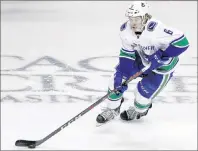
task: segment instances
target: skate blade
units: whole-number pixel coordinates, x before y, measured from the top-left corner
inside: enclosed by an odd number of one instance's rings
[[[112,120],[114,119],[107,121],[104,123],[100,123],[96,122],[96,127],[99,127],[107,124],[114,121]]]
[[[96,127],[99,127],[105,124],[106,123],[100,123],[96,122]]]

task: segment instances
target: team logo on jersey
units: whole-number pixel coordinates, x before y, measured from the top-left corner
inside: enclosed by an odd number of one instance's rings
[[[155,50],[155,46],[141,46],[141,50],[143,51],[148,50]]]
[[[157,22],[152,21],[148,24],[147,29],[149,31],[154,31],[155,27],[157,26]]]
[[[146,46],[142,46],[139,44],[134,43],[132,44],[131,45],[131,46],[134,51],[136,47],[139,47],[141,50],[141,51],[145,52],[143,51],[153,50],[151,51],[155,50],[155,46],[154,45]]]

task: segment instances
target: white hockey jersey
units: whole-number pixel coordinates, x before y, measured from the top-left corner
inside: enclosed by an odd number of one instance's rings
[[[176,48],[185,48],[189,46],[188,40],[186,38],[182,32],[176,29],[167,26],[158,20],[151,18],[147,23],[145,26],[145,29],[139,37],[140,38],[137,37],[130,27],[130,22],[128,21],[121,26],[120,31],[120,36],[122,44],[122,47],[120,51],[120,57],[123,58],[134,60],[135,60],[136,57],[135,52],[136,50],[141,58],[141,59],[144,66],[148,65],[149,63],[146,56],[152,55],[154,53],[160,49],[160,50],[165,51],[170,45],[170,44],[174,46]],[[164,62],[164,65],[152,71],[160,74],[165,74],[169,73],[173,71],[177,65],[179,60],[178,56],[173,56],[175,57],[169,57],[168,61]]]

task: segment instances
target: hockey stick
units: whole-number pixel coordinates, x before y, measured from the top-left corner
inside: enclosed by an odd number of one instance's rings
[[[116,91],[115,89],[110,92],[109,92],[104,96],[94,103],[88,107],[80,113],[74,117],[58,128],[48,135],[42,139],[34,141],[28,140],[17,140],[15,143],[16,146],[32,148],[36,148],[35,147],[40,145],[56,134],[62,130],[70,124],[88,112],[102,102],[108,97],[108,95]],[[147,66],[145,67],[139,72],[138,72],[129,78],[125,83],[126,84],[127,84],[132,80],[136,78],[140,75],[146,70],[149,68]]]

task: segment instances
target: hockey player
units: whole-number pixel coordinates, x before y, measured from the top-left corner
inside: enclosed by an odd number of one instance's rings
[[[130,5],[125,14],[128,19],[120,28],[121,48],[119,58],[119,64],[115,67],[116,71],[112,76],[109,83],[109,92],[116,88],[116,92],[109,95],[107,102],[107,107],[98,115],[96,119],[98,123],[104,123],[112,119],[120,113],[120,109],[121,103],[124,99],[123,96],[124,92],[128,89],[128,85],[122,83],[127,80],[133,75],[138,72],[146,66],[150,65],[149,67],[141,76],[142,80],[137,83],[137,86],[134,92],[134,102],[127,110],[123,111],[120,115],[121,119],[128,121],[131,120],[138,119],[142,116],[145,116],[152,105],[152,101],[163,89],[168,83],[172,76],[175,69],[178,64],[179,60],[179,56],[189,47],[189,43],[187,39],[181,31],[167,26],[158,20],[152,17],[149,11],[149,6],[147,2],[141,1],[137,1]]]

